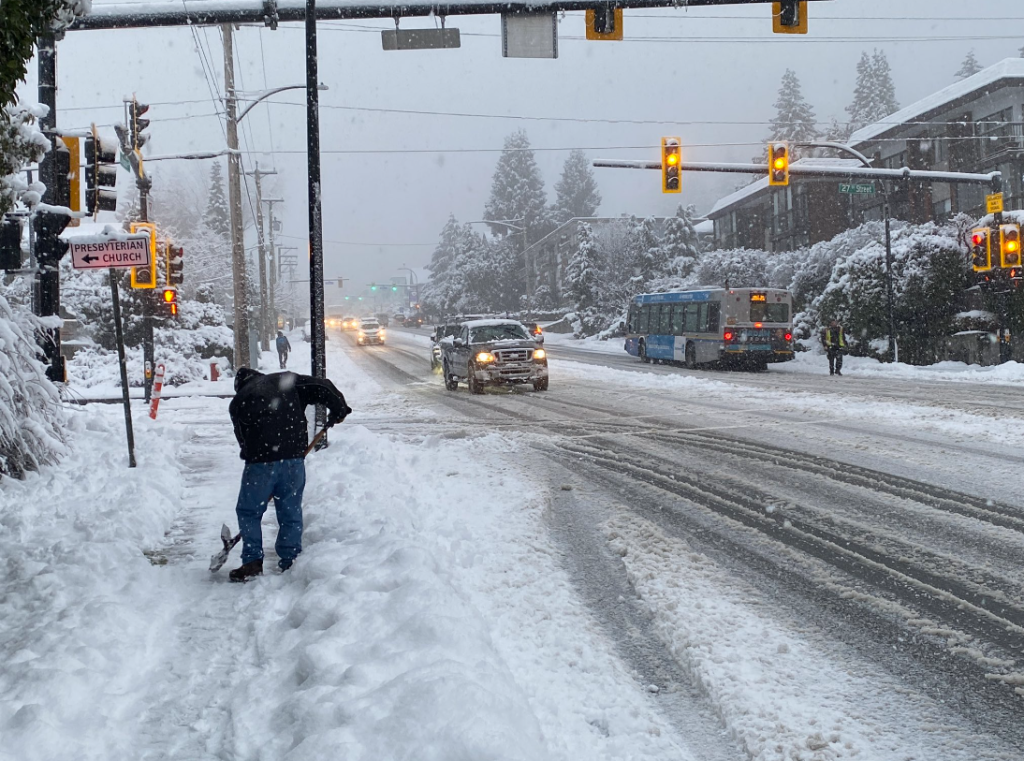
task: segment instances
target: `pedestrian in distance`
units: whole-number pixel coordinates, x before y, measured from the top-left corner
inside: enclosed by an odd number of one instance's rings
[[[286,369],[288,355],[291,350],[291,345],[286,336],[280,330],[277,332],[276,343],[276,347],[279,355],[280,369]]]
[[[826,351],[828,359],[830,375],[842,376],[843,356],[846,352],[846,344],[844,330],[837,320],[832,319],[827,327],[823,328],[821,332],[821,342]]]
[[[275,546],[281,571],[288,570],[302,550],[302,499],[305,483],[304,458],[307,446],[306,406],[324,404],[328,411],[327,428],[340,423],[352,412],[341,393],[330,380],[288,372],[265,374],[249,368],[240,368],[234,382],[236,394],[229,406],[229,412],[245,464],[236,509],[243,549],[240,567],[230,572],[229,577],[232,582],[241,582],[262,574],[264,557],[261,522],[270,500],[274,499],[279,531]]]

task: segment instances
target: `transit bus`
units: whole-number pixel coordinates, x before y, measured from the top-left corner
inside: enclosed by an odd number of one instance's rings
[[[635,296],[629,310],[624,350],[646,362],[683,363],[689,368],[715,363],[763,369],[770,363],[787,361],[793,358],[792,295],[788,290],[765,288],[731,288],[709,287]]]

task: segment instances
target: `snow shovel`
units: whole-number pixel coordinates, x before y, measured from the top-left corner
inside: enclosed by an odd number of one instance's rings
[[[233,537],[228,526],[224,523],[221,530],[221,539],[224,547],[217,553],[211,557],[210,568],[210,572],[217,572],[226,562],[231,550],[241,539],[241,532]],[[329,428],[325,428],[318,432],[303,454],[303,458],[309,454],[324,436]]]

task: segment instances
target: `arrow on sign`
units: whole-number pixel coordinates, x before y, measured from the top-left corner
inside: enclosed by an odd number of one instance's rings
[[[100,257],[88,254],[82,257],[83,261],[87,262],[88,263],[90,262],[99,260]]]

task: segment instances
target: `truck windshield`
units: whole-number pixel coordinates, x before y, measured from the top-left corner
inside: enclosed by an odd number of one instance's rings
[[[528,340],[528,337],[523,326],[518,323],[510,323],[506,324],[481,326],[471,328],[471,343],[485,343],[503,340]]]

